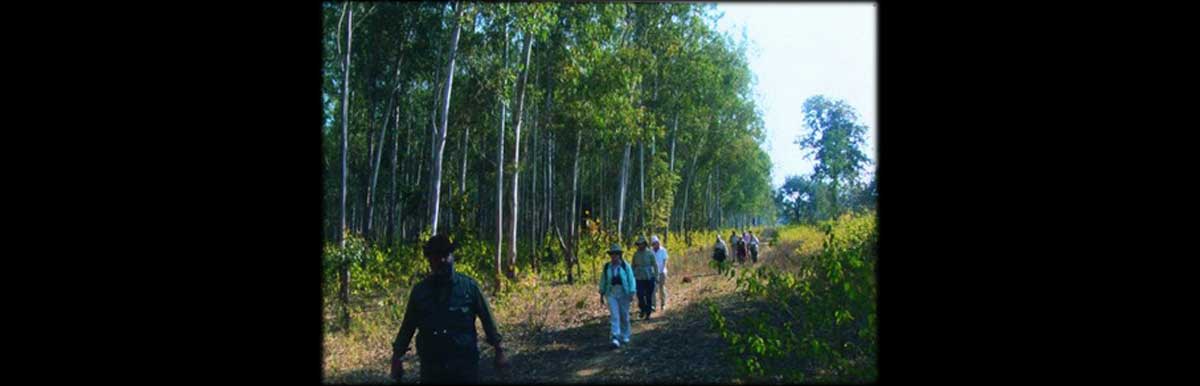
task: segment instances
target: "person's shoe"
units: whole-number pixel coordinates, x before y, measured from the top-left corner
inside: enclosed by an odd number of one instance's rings
[[[626,337],[624,338],[623,339],[623,343],[627,345],[630,343],[630,338]]]
[[[614,350],[615,349],[620,347],[620,342],[617,340],[619,339],[614,338],[611,342],[611,346]]]

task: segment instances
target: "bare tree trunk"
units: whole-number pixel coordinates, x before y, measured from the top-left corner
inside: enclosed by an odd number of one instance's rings
[[[529,148],[530,155],[529,159],[531,168],[530,169],[532,177],[529,185],[526,190],[526,196],[529,202],[527,213],[532,218],[529,222],[530,226],[528,237],[532,238],[531,243],[532,250],[530,255],[533,271],[538,272],[538,264],[540,248],[538,236],[541,228],[540,220],[541,218],[537,203],[539,198],[537,194],[538,188],[539,172],[538,174],[539,158],[538,150],[540,141],[538,134],[538,120],[533,118],[537,116],[531,114],[531,126],[532,134],[530,139],[531,145]],[[536,104],[531,107],[531,113],[536,111]]]
[[[646,223],[645,218],[646,207],[645,178],[645,172],[644,141],[639,141],[639,194],[640,194],[637,213],[638,213],[638,222],[640,228],[644,228]]]
[[[350,58],[352,39],[352,10],[348,4],[343,8],[347,18],[347,42],[343,67],[343,103],[342,120],[343,126],[342,135],[342,170],[341,177],[342,181],[341,202],[341,223],[337,238],[340,248],[345,248],[346,216],[347,179],[348,169],[347,165],[348,153],[348,119],[349,95],[348,84],[350,68]],[[349,297],[350,275],[348,262],[344,260],[341,263],[340,278],[339,299],[342,305],[342,322],[344,327],[348,327],[350,322],[349,311]]]
[[[514,140],[512,188],[512,211],[513,215],[510,219],[510,225],[509,265],[509,277],[514,278],[517,255],[517,236],[519,199],[520,149],[520,138],[521,126],[523,122],[524,92],[528,78],[530,53],[534,42],[533,37],[527,33],[524,51],[524,67],[521,75],[516,115],[517,119],[514,128]]]
[[[400,109],[399,106],[395,106],[393,121],[395,125],[393,132],[394,136],[393,143],[393,152],[391,174],[391,186],[388,195],[389,200],[386,214],[388,218],[386,229],[386,240],[388,245],[392,245],[394,241],[394,237],[398,199],[396,185],[398,162],[399,144],[400,138],[399,113]]]
[[[706,220],[707,226],[711,228],[714,224],[713,219],[713,213],[716,209],[714,206],[713,194],[712,187],[713,171],[710,170],[708,174],[708,180],[706,184],[705,206]]]
[[[500,111],[500,127],[498,144],[497,178],[497,191],[496,231],[495,280],[497,293],[501,290],[503,283],[501,279],[502,271],[503,229],[503,188],[504,172],[503,174],[504,158],[505,126],[507,111],[507,102],[499,97]],[[504,68],[507,72],[508,54],[508,28],[506,24],[504,34],[505,38],[504,59]],[[507,87],[506,82],[502,80],[502,90]]]
[[[462,162],[460,182],[460,194],[466,195],[466,188],[467,162],[471,127],[467,126],[463,136],[462,147]]]
[[[438,223],[440,200],[440,187],[442,172],[442,160],[444,152],[448,125],[448,116],[454,73],[457,48],[461,30],[460,20],[463,8],[457,1],[454,6],[455,29],[452,38],[448,61],[449,61],[445,86],[443,91],[441,115],[442,120],[440,131],[436,140],[437,149],[433,162],[433,191],[431,227],[431,234],[436,234],[438,230]]]
[[[430,118],[429,134],[429,155],[427,159],[431,162],[436,158],[437,148],[437,137],[439,133],[439,126],[437,120],[444,83],[436,80],[441,78],[440,68],[435,71],[434,83],[437,83],[436,92],[432,93],[429,118]],[[434,183],[434,174],[432,165],[431,163],[428,174],[424,176],[426,183],[429,188],[425,192],[426,198],[424,204],[424,216],[427,218],[432,215],[433,208],[432,203],[434,194],[440,190]],[[421,158],[421,170],[425,170],[424,166],[426,158]]]
[[[365,203],[369,204],[370,194],[370,178],[377,147],[375,136],[375,132],[370,131],[374,128],[374,114],[371,113],[365,126],[368,131],[366,134],[367,140],[367,163],[363,173],[364,177],[361,182],[364,185],[360,191],[362,198],[359,203]],[[369,237],[366,233],[367,220],[367,216],[363,215],[357,219],[356,225],[362,235]],[[373,102],[373,98],[370,97],[370,93],[367,93],[368,97],[364,98],[369,103]],[[370,72],[370,68],[364,68],[365,74]],[[361,213],[365,214],[368,210],[364,209]]]
[[[676,112],[671,135],[669,170],[672,176],[674,174],[675,145],[676,143],[676,134],[678,123],[678,113]],[[671,224],[676,213],[674,204],[676,200],[672,199],[672,207],[667,219],[666,229],[664,231],[663,243],[668,242],[671,229]],[[673,198],[678,196],[672,195]]]
[[[573,266],[577,264],[578,248],[577,225],[580,221],[577,211],[577,207],[579,168],[579,160],[582,130],[577,130],[577,139],[573,170],[572,186],[571,217],[570,231],[569,235],[572,241],[570,258],[569,263]],[[574,284],[574,276],[571,269],[573,267],[568,267],[568,282]]]
[[[713,201],[714,200],[713,206],[716,212],[716,221],[715,225],[719,228],[723,226],[723,220],[724,210],[721,200],[721,192],[724,186],[719,186],[714,191]],[[721,185],[722,179],[721,171],[718,167],[715,171],[716,175],[715,179],[719,182],[717,183]]]
[[[554,221],[554,211],[556,207],[554,183],[554,175],[553,170],[555,145],[555,136],[551,135],[548,142],[546,172],[546,207],[547,221],[552,228],[556,225]]]
[[[397,138],[398,143],[403,137],[404,149],[401,153],[406,155],[402,158],[396,157],[399,176],[397,177],[404,183],[400,186],[409,187],[410,180],[411,168],[408,168],[410,143],[408,139],[411,135],[413,118],[412,110],[404,109],[409,113],[405,115],[405,135]],[[403,196],[398,188],[395,193],[396,204],[392,214],[396,222],[396,233],[397,241],[403,241],[406,236],[406,217],[402,215],[401,207],[406,207],[410,199],[406,188]],[[400,93],[406,96],[405,106],[411,105],[411,98],[404,93]],[[400,163],[407,167],[399,167]]]
[[[538,152],[540,141],[536,104],[531,104],[530,113],[531,133],[529,151],[530,173],[532,177],[529,184],[525,190],[528,206],[527,213],[530,217],[527,237],[531,239],[530,245],[532,250],[530,256],[533,270],[537,273],[540,248],[538,236],[541,228],[540,219],[540,212],[538,208],[538,186],[539,176],[538,169],[540,160]],[[535,83],[538,81],[535,74]]]
[[[623,228],[623,224],[627,182],[628,178],[628,168],[630,161],[631,144],[627,143],[623,154],[621,171],[620,176],[620,191],[618,201],[618,214],[617,212],[618,223],[617,232],[619,236],[624,236]]]
[[[503,213],[504,207],[503,191],[504,172],[503,174],[505,132],[506,112],[505,103],[501,101],[500,129],[498,143],[497,182],[497,188],[496,235],[496,250],[495,261],[497,292],[501,287],[502,283],[500,279],[502,266],[503,224]]]
[[[374,152],[375,157],[373,162],[369,162],[372,166],[372,176],[367,191],[366,203],[367,221],[365,231],[365,235],[368,240],[372,240],[371,231],[373,228],[373,221],[374,197],[376,190],[380,166],[385,145],[384,140],[385,136],[391,116],[390,111],[395,102],[394,93],[389,98],[388,106],[385,111],[384,121],[380,129]]]

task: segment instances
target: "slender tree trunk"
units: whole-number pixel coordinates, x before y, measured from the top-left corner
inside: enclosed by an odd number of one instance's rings
[[[579,172],[579,158],[580,154],[582,130],[577,130],[577,138],[573,168],[572,187],[571,216],[571,221],[569,235],[572,241],[571,248],[572,246],[569,264],[573,266],[577,264],[578,248],[577,225],[580,221],[577,211],[578,186]],[[574,277],[572,267],[568,267],[568,282],[574,284]]]
[[[530,217],[527,237],[531,239],[530,245],[532,250],[530,256],[533,270],[537,273],[540,248],[538,236],[541,228],[540,220],[541,218],[538,209],[538,187],[539,175],[538,171],[539,161],[539,156],[538,152],[540,141],[538,130],[537,108],[536,104],[531,104],[530,113],[531,133],[529,151],[530,173],[532,177],[529,184],[525,190],[528,204],[527,213]]]
[[[400,106],[395,106],[394,116],[393,121],[395,125],[393,132],[393,152],[391,174],[391,184],[388,195],[389,200],[386,214],[388,219],[386,229],[386,237],[387,245],[393,245],[394,239],[395,226],[398,200],[398,193],[396,187],[400,135],[399,117]]]
[[[694,154],[692,164],[688,169],[689,177],[684,186],[684,193],[685,195],[682,208],[680,212],[681,218],[680,232],[686,236],[688,231],[686,225],[689,212],[689,207],[690,189],[694,182],[695,174],[695,167],[699,152],[698,151]]]
[[[339,248],[345,248],[346,217],[347,177],[348,169],[347,165],[348,153],[348,128],[349,86],[350,58],[352,39],[352,10],[348,4],[343,8],[347,18],[347,42],[343,67],[343,104],[342,119],[343,127],[342,134],[341,213],[341,223],[338,235]],[[350,275],[348,261],[344,260],[341,263],[339,296],[342,307],[342,319],[343,327],[348,327],[350,322],[349,311],[349,297]]]
[[[435,71],[434,83],[437,83],[436,90],[432,95],[429,115],[430,121],[428,141],[430,151],[427,159],[431,162],[436,158],[439,127],[437,120],[444,83],[436,80],[441,78],[440,68]],[[425,175],[424,178],[429,189],[425,191],[426,196],[424,216],[427,218],[432,215],[433,209],[432,203],[434,195],[440,190],[438,186],[434,185],[434,174],[432,163],[429,169],[429,174]],[[425,162],[426,158],[422,158],[420,170],[424,171]],[[426,220],[425,225],[430,223]],[[435,232],[431,230],[431,234]]]
[[[358,218],[356,224],[361,234],[369,240],[369,236],[366,232],[367,226],[367,218],[366,214],[370,204],[370,193],[371,173],[376,152],[377,144],[375,132],[371,131],[374,127],[374,113],[372,113],[368,119],[366,127],[368,131],[366,134],[368,151],[366,158],[367,162],[363,172],[362,189],[359,191],[362,198],[361,203],[367,205],[363,211],[364,215]],[[368,97],[364,98],[369,104],[375,100],[367,93]],[[364,73],[370,73],[370,68],[364,68]],[[382,130],[375,130],[381,133]],[[369,80],[368,83],[373,83]]]
[[[510,225],[509,266],[509,277],[514,279],[517,256],[517,239],[519,198],[520,150],[520,137],[524,108],[524,92],[528,78],[530,53],[534,42],[533,37],[527,33],[524,51],[524,67],[521,75],[516,114],[517,119],[514,128],[514,140],[512,190],[512,211],[513,215],[510,219]]]
[[[411,213],[412,211],[407,209],[411,206],[412,196],[412,188],[416,171],[413,167],[415,163],[412,159],[417,155],[412,150],[413,142],[409,138],[416,137],[412,134],[416,132],[417,120],[415,115],[415,111],[411,109],[406,109],[406,133],[404,143],[404,166],[401,171],[405,185],[404,194],[400,204],[405,210],[397,212],[397,216],[400,226],[399,238],[402,240],[407,240]],[[412,96],[406,94],[406,101],[405,106],[412,106]]]
[[[503,189],[504,174],[503,169],[504,164],[505,118],[506,112],[505,104],[502,100],[499,104],[501,108],[498,144],[497,181],[497,192],[496,229],[496,249],[495,262],[497,290],[501,288],[502,282],[500,278],[502,266],[503,224],[503,212],[504,208]]]
[[[714,203],[712,185],[713,171],[708,172],[708,180],[706,184],[706,195],[705,197],[706,219],[707,227],[714,227],[713,214],[716,210]]]
[[[444,152],[448,125],[448,115],[453,82],[457,49],[461,28],[460,18],[464,8],[457,1],[454,5],[455,28],[452,38],[448,61],[449,61],[445,86],[443,91],[441,115],[441,127],[436,142],[437,149],[433,162],[433,191],[431,227],[431,234],[436,234],[438,230],[438,222],[440,203],[440,187],[442,172],[442,160]]]
[[[670,175],[674,176],[675,144],[676,146],[676,134],[678,123],[678,113],[676,112],[671,135],[670,156],[669,167]],[[675,202],[674,198],[672,201],[672,208],[667,220],[666,228],[664,231],[664,242],[668,242],[671,229],[671,224],[676,214],[674,202]],[[676,195],[672,195],[672,198],[677,197]]]
[[[547,221],[553,228],[556,224],[554,221],[554,211],[556,208],[553,167],[554,161],[554,152],[556,149],[555,136],[551,135],[548,145],[546,172],[546,186],[547,202],[546,207]]]
[[[503,283],[501,279],[502,271],[503,231],[503,206],[504,202],[503,197],[503,182],[504,178],[503,167],[505,163],[504,158],[505,127],[507,112],[507,102],[501,97],[499,98],[500,110],[500,129],[498,139],[497,186],[496,236],[495,275],[497,293],[501,290]],[[507,71],[508,55],[508,28],[506,24],[504,34],[505,38],[504,59],[504,70]],[[502,90],[507,88],[506,82],[502,80]]]
[[[620,176],[620,192],[619,192],[617,216],[618,220],[617,232],[619,236],[624,236],[624,231],[623,224],[627,182],[628,178],[628,167],[630,162],[631,144],[627,143],[623,153],[622,164]]]
[[[644,141],[639,141],[639,195],[638,211],[637,209],[639,227],[644,228],[646,224],[645,217],[646,210],[645,173]]]
[[[367,191],[366,203],[367,221],[365,231],[365,235],[368,240],[373,240],[371,234],[373,227],[373,221],[374,197],[376,190],[379,172],[381,164],[383,151],[385,147],[384,139],[388,128],[388,124],[391,116],[390,111],[394,103],[394,93],[389,99],[388,105],[385,111],[384,121],[380,129],[378,139],[376,142],[375,157],[372,163],[372,176]]]
[[[462,147],[462,162],[460,182],[460,194],[465,195],[466,191],[467,160],[469,148],[470,132],[471,127],[467,126],[463,136]]]

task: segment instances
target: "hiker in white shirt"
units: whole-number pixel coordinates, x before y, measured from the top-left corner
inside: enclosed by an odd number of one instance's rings
[[[666,264],[668,257],[668,253],[666,249],[662,247],[659,239],[656,234],[651,237],[651,245],[657,267],[658,265],[659,276],[657,282],[657,294],[659,301],[660,309],[665,309],[668,294],[666,289],[667,277],[667,269]]]

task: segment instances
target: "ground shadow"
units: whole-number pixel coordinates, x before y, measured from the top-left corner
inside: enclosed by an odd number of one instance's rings
[[[682,308],[648,320],[634,320],[634,332],[631,344],[618,349],[612,349],[607,339],[609,328],[607,315],[590,321],[580,326],[557,331],[544,332],[533,337],[534,350],[510,354],[511,369],[498,373],[492,364],[491,350],[486,350],[480,369],[482,383],[730,383],[734,375],[732,365],[723,355],[724,344],[717,333],[711,330],[709,313],[706,302],[694,302]],[[723,309],[737,308],[736,295],[731,293],[710,298]]]

